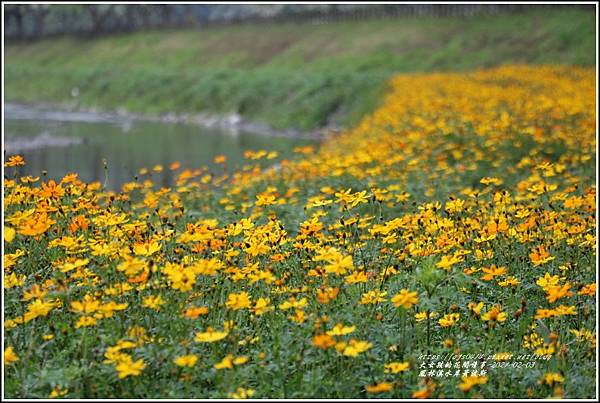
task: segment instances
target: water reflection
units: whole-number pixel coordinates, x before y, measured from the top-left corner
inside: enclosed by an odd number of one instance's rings
[[[37,114],[13,106],[5,109],[5,135],[4,142],[6,157],[17,153],[23,156],[28,163],[19,169],[19,174],[39,176],[44,169],[48,172],[48,178],[59,179],[69,172],[76,172],[83,181],[105,181],[103,159],[108,160],[108,188],[117,189],[124,183],[131,181],[143,166],[150,169],[160,163],[164,168],[162,172],[152,174],[154,180],[164,186],[171,186],[173,173],[167,168],[173,161],[179,161],[184,168],[198,168],[205,165],[215,168],[211,161],[217,154],[227,155],[227,168],[231,169],[242,166],[244,151],[261,149],[278,151],[282,156],[290,156],[294,147],[315,143],[311,140],[268,136],[243,132],[235,134],[202,128],[193,125],[160,123],[125,120],[113,120],[104,116],[94,116],[90,119],[81,119],[81,116],[59,115],[48,113]]]

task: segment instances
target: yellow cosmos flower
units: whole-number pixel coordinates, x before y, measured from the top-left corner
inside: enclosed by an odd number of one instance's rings
[[[4,231],[4,241],[7,243],[11,243],[13,240],[16,234],[16,230],[14,228],[6,226],[3,227]]]
[[[550,372],[548,373],[547,373],[540,379],[539,383],[548,385],[552,386],[556,383],[564,383],[564,378],[560,373],[556,373]]]
[[[193,355],[184,355],[182,356],[178,356],[174,361],[174,362],[177,366],[184,367],[193,367],[196,363],[198,359],[197,356]]]
[[[9,346],[5,348],[4,353],[4,365],[10,365],[15,362],[19,361],[19,357],[18,356],[14,351],[12,346]]]
[[[131,356],[124,354],[119,361],[115,368],[118,373],[118,378],[121,379],[125,378],[129,376],[139,376],[146,366],[142,358],[134,362]]]
[[[502,287],[515,286],[521,283],[520,282],[517,278],[514,277],[514,276],[510,276],[505,279],[506,280],[500,281],[499,281],[496,283]]]
[[[76,259],[75,261],[71,262],[67,262],[57,267],[59,268],[61,272],[66,273],[75,269],[86,266],[89,262],[89,259]]]
[[[365,271],[356,271],[351,274],[345,277],[345,283],[348,284],[367,283],[369,280]]]
[[[462,381],[458,386],[459,389],[466,393],[466,392],[470,391],[473,387],[477,385],[481,385],[487,383],[489,377],[485,376],[463,376],[461,379]]]
[[[126,349],[135,348],[136,344],[130,341],[120,340],[116,346],[109,347],[105,353],[104,357],[106,358],[102,363],[109,364],[118,364],[119,362],[124,360],[127,361],[127,355],[120,350]]]
[[[234,358],[234,356],[230,354],[227,355],[227,356],[223,358],[220,362],[214,365],[215,370],[216,369],[230,369],[234,367],[234,365],[241,365],[245,364],[249,360],[247,356],[242,356]]]
[[[464,261],[464,258],[459,255],[455,254],[453,255],[446,255],[442,256],[441,260],[436,264],[436,267],[439,268],[449,271],[452,266],[456,264]]]
[[[291,298],[287,301],[279,305],[279,309],[284,310],[293,309],[291,308],[297,309],[305,307],[307,304],[307,299],[305,298],[301,298],[303,299],[297,301],[295,297],[289,297]]]
[[[410,292],[406,289],[401,289],[400,293],[391,298],[391,300],[394,304],[395,307],[402,307],[406,309],[410,309],[413,305],[418,303],[417,292]]]
[[[558,285],[559,281],[559,276],[555,275],[553,276],[546,272],[543,277],[540,277],[536,280],[536,284],[545,290],[548,288]]]
[[[256,201],[255,205],[259,207],[262,206],[267,206],[271,205],[276,204],[276,197],[275,195],[267,194],[258,194],[260,195],[256,195],[256,197],[257,201]]]
[[[242,365],[248,362],[249,358],[246,356],[239,356],[241,357],[237,357],[233,360],[233,364],[236,365]]]
[[[223,358],[220,362],[215,364],[214,367],[216,369],[229,369],[233,368],[233,355],[227,355],[227,356]]]
[[[544,345],[538,348],[534,351],[534,354],[540,356],[549,356],[553,355],[556,351],[555,345],[551,344],[544,344]]]
[[[74,312],[87,314],[92,313],[98,310],[100,306],[100,301],[96,299],[89,294],[86,294],[83,299],[84,300],[78,301],[73,301],[71,304],[71,310]]]
[[[228,335],[227,331],[223,332],[220,332],[216,331],[210,327],[208,327],[206,332],[202,333],[199,332],[195,334],[195,336],[194,340],[198,342],[215,342],[223,339]]]
[[[332,336],[339,336],[348,334],[354,332],[355,328],[355,326],[353,326],[345,327],[343,324],[337,323],[332,330],[326,332],[327,335]]]
[[[18,250],[14,253],[9,254],[9,253],[4,254],[3,261],[5,270],[12,267],[16,264],[20,257],[25,255],[24,251],[20,249],[16,249]]]
[[[384,365],[384,373],[390,373],[395,374],[407,371],[408,370],[410,366],[410,362],[392,362]]]
[[[386,301],[387,292],[384,291],[382,292],[375,290],[371,291],[363,294],[359,303],[364,305],[369,304],[375,304]]]
[[[306,318],[306,316],[305,311],[304,311],[300,309],[295,309],[294,314],[295,315],[288,316],[289,319],[295,322],[300,324],[305,322]]]
[[[487,312],[481,316],[482,321],[497,322],[503,322],[505,321],[507,317],[506,313],[501,311],[501,310],[498,306],[494,306]]]
[[[250,296],[247,292],[242,292],[238,294],[231,293],[228,297],[226,304],[227,308],[234,310],[238,310],[251,307],[251,303]]]
[[[248,399],[254,395],[255,391],[252,389],[246,389],[239,387],[241,388],[237,388],[235,392],[231,392],[227,394],[228,398],[237,399]]]
[[[157,252],[159,252],[162,248],[159,242],[155,241],[151,241],[153,242],[141,243],[135,244],[133,247],[133,251],[135,255],[144,256],[150,256]]]
[[[4,274],[4,288],[9,289],[14,287],[18,287],[23,285],[26,278],[26,276],[24,275],[17,275],[17,274],[13,272],[9,274]]]
[[[94,316],[100,316],[108,318],[113,316],[114,311],[119,311],[124,310],[128,307],[128,303],[117,303],[114,301],[110,301],[106,303],[101,305],[100,306],[98,310],[100,312]]]
[[[419,312],[414,315],[414,316],[417,322],[420,322],[425,320],[429,318],[432,319],[433,319],[439,316],[437,312],[430,312],[428,316],[427,312]]]
[[[178,290],[182,292],[187,292],[191,290],[196,282],[196,276],[197,272],[194,267],[187,268],[179,264],[174,264],[168,263],[161,269],[167,276],[170,284],[173,289]]]
[[[56,305],[56,303],[52,301],[44,301],[40,299],[36,299],[35,301],[27,306],[27,311],[25,312],[24,319],[25,322],[28,322],[40,316],[46,316]]]
[[[440,318],[438,322],[440,326],[444,328],[453,326],[456,322],[457,323],[460,318],[460,314],[458,313],[454,313],[452,314],[446,314],[441,318]]]
[[[467,308],[474,313],[474,314],[478,316],[480,315],[481,311],[484,306],[483,302],[476,303],[474,302],[470,302],[467,304]]]
[[[337,255],[332,258],[328,262],[324,267],[326,273],[331,273],[341,275],[345,274],[349,270],[353,270],[353,265],[352,256],[347,256]]]
[[[371,348],[372,344],[368,342],[352,339],[348,343],[344,342],[340,342],[336,344],[336,350],[345,356],[356,357],[361,353]]]
[[[69,390],[68,388],[64,388],[64,389],[59,386],[56,386],[51,392],[48,397],[53,399],[65,396],[68,392]]]
[[[163,299],[161,295],[152,295],[148,296],[143,299],[142,306],[145,307],[159,311],[161,306],[165,304],[167,302],[163,300]]]
[[[493,184],[498,186],[502,184],[503,183],[502,179],[491,177],[485,177],[480,180],[480,183],[487,185]]]
[[[89,316],[84,316],[80,317],[75,326],[75,328],[87,327],[96,325],[97,324],[97,320],[93,317]]]
[[[147,264],[145,260],[135,257],[127,256],[124,261],[117,266],[117,270],[124,272],[127,277],[132,277],[136,275],[145,268]]]
[[[340,191],[335,193],[336,198],[336,203],[339,203],[344,205],[349,203],[353,201],[353,197],[351,193],[352,189],[351,188],[346,190]]]
[[[252,309],[253,314],[258,315],[262,315],[274,309],[273,308],[273,307],[269,305],[271,299],[267,298],[259,298],[256,302],[254,307]]]

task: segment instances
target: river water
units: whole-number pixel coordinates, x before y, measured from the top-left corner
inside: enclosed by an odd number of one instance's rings
[[[17,169],[20,176],[30,175],[42,177],[42,171],[47,171],[47,179],[59,179],[69,172],[77,173],[84,182],[105,181],[104,158],[108,163],[108,174],[107,187],[117,191],[123,183],[132,181],[142,168],[149,168],[153,180],[161,186],[171,186],[174,174],[169,168],[171,163],[179,162],[182,168],[196,169],[204,166],[222,173],[223,167],[214,165],[213,158],[219,154],[227,157],[226,169],[231,170],[239,168],[249,161],[243,157],[245,150],[278,151],[280,158],[292,156],[294,147],[314,144],[315,140],[273,136],[253,133],[207,129],[194,125],[144,121],[114,115],[84,112],[67,112],[5,103],[4,112],[4,142],[5,158],[18,154],[25,158],[26,165]],[[162,172],[151,171],[157,164],[163,167]]]

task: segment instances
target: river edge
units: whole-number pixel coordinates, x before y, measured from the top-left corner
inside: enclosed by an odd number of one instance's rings
[[[36,118],[70,120],[89,122],[104,122],[123,123],[129,121],[155,122],[169,124],[188,124],[207,129],[220,130],[232,134],[237,134],[241,132],[245,132],[268,136],[314,140],[321,142],[340,133],[342,128],[336,125],[329,125],[310,131],[305,131],[297,129],[276,129],[264,123],[247,120],[237,113],[220,114],[206,113],[183,113],[171,112],[159,114],[150,114],[127,111],[123,109],[111,110],[104,110],[99,108],[74,106],[63,103],[38,103],[16,102],[6,101],[3,106],[4,118],[11,113],[11,109],[29,109],[32,113],[27,118]]]

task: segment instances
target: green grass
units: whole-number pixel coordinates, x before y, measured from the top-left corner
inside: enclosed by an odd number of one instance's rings
[[[196,30],[148,32],[91,39],[60,38],[25,44],[8,44],[5,49],[5,97],[6,101],[74,103],[70,94],[72,87],[79,87],[81,106],[151,113],[207,111],[221,113],[237,112],[252,120],[265,122],[275,127],[310,129],[332,123],[349,125],[374,108],[385,89],[385,82],[396,72],[465,70],[511,63],[595,65],[595,14],[574,9],[566,11],[542,11],[496,17],[395,19],[329,23],[320,25],[290,23],[218,27]]]

